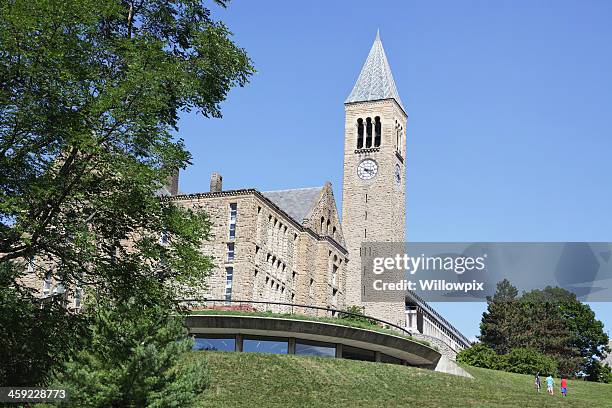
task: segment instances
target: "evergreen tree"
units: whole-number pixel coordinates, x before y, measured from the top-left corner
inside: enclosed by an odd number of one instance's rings
[[[513,344],[513,340],[520,329],[518,322],[520,316],[518,304],[516,300],[519,291],[507,280],[505,279],[497,284],[496,291],[493,296],[487,298],[487,311],[483,313],[482,320],[480,326],[480,334],[479,338],[481,342],[494,350],[499,354],[504,354],[510,351]]]
[[[54,386],[67,389],[70,397],[69,405],[76,407],[178,407],[192,406],[194,399],[208,384],[208,375],[203,360],[187,360],[186,355],[191,349],[193,341],[186,336],[186,330],[182,325],[182,319],[171,315],[162,306],[149,307],[141,305],[135,298],[123,304],[112,304],[102,301],[92,306],[91,338],[88,344],[66,367]]]

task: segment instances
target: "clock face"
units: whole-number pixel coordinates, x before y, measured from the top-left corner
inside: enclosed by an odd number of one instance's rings
[[[398,185],[399,184],[401,183],[401,169],[399,165],[400,164],[396,164],[395,169],[395,179]]]
[[[363,180],[369,180],[375,177],[377,173],[378,169],[378,165],[374,160],[370,159],[365,159],[358,165],[357,172],[358,176]]]

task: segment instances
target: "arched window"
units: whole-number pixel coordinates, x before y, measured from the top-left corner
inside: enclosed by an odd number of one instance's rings
[[[378,148],[381,144],[381,127],[382,129],[380,118],[379,116],[375,117],[375,135],[374,146]]]
[[[363,144],[364,128],[363,121],[360,117],[357,121],[357,149],[359,149],[363,148]]]
[[[366,120],[366,140],[365,147],[368,148],[372,147],[372,123],[371,118],[368,117]]]
[[[330,225],[331,223],[329,219],[328,218],[326,225],[326,227],[325,234],[328,235],[330,231]]]
[[[323,234],[324,233],[324,229],[325,221],[324,217],[321,217],[320,222],[320,234]]]

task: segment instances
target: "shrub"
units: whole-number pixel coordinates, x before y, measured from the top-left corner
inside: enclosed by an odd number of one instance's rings
[[[591,381],[596,381],[604,383],[612,383],[612,368],[608,365],[598,360],[596,360],[588,365],[584,376],[586,380]]]
[[[502,355],[497,354],[493,349],[481,343],[459,352],[456,359],[458,363],[464,363],[472,366],[524,374],[534,374],[538,372],[545,374],[558,375],[558,370],[557,363],[555,359],[530,348],[516,348],[511,350],[508,354]]]
[[[365,308],[361,306],[354,305],[348,306],[345,310],[346,313],[339,312],[339,318],[347,320],[350,320],[358,322],[362,322],[368,324],[374,325],[378,325],[378,322],[369,318],[364,315]]]
[[[524,374],[534,374],[538,372],[542,374],[557,375],[558,371],[557,363],[555,359],[551,357],[541,353],[534,349],[530,348],[516,348],[511,350],[508,354],[498,356],[498,369],[510,372]]]
[[[498,369],[499,363],[499,357],[493,349],[481,343],[480,343],[463,350],[457,354],[456,361],[460,363],[464,363],[472,366],[493,369]]]

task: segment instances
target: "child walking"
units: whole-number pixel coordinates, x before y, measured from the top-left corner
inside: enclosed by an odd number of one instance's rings
[[[567,381],[564,377],[563,379],[562,377],[560,385],[561,389],[561,393],[565,398],[567,395]]]
[[[552,376],[550,375],[546,378],[547,386],[547,390],[550,395],[554,395],[554,380]]]

